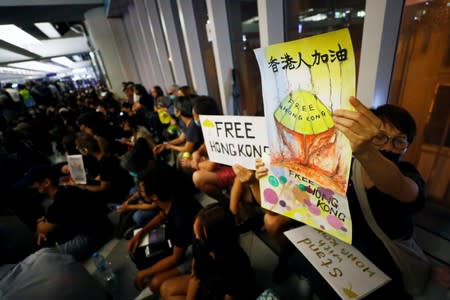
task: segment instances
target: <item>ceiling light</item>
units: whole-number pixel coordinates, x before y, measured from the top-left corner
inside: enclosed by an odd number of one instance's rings
[[[7,67],[0,67],[0,73],[5,74],[10,74],[29,75],[38,75],[43,73],[37,71],[33,71],[22,69],[13,68]]]
[[[59,64],[67,67],[72,68],[74,67],[74,62],[68,58],[64,56],[60,56],[62,57],[56,57],[49,59],[52,61]]]
[[[38,71],[47,72],[60,72],[66,70],[66,68],[49,63],[44,63],[36,61],[26,61],[28,62],[12,63],[7,65],[9,66],[16,67],[25,69],[29,69]]]
[[[61,38],[61,36],[59,33],[51,23],[45,22],[41,22],[43,23],[34,23],[35,26],[43,33],[48,37],[51,38]]]
[[[27,50],[33,52],[32,49],[38,45],[40,46],[42,43],[37,39],[31,35],[14,25],[0,25],[0,39],[6,42],[16,46]]]
[[[325,20],[327,19],[327,15],[323,13],[319,13],[314,15],[308,16],[300,16],[299,19],[301,22],[316,21],[320,21]]]
[[[77,62],[79,62],[83,60],[81,56],[82,55],[73,55],[72,58],[74,60]]]

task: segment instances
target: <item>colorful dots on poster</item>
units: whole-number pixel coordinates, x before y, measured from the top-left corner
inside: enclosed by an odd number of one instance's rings
[[[274,190],[270,188],[266,188],[263,193],[265,201],[271,204],[275,204],[279,201],[278,196]]]
[[[269,176],[268,180],[270,184],[274,187],[278,187],[279,186],[279,182],[275,176],[271,175],[272,176]]]

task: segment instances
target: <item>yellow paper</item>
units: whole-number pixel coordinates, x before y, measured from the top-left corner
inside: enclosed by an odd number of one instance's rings
[[[355,68],[353,48],[348,30],[344,29],[290,42],[273,45],[255,50],[261,73],[266,124],[270,148],[269,169],[269,176],[261,181],[262,206],[327,232],[350,244],[352,235],[351,220],[346,195],[351,159],[351,149],[346,137],[335,129],[332,117],[333,111],[338,108],[352,109],[347,99],[355,94]]]

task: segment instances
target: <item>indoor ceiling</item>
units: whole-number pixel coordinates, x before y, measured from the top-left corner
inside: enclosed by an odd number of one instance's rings
[[[89,56],[84,54],[90,51],[83,23],[85,12],[90,9],[104,5],[103,0],[0,0],[0,80],[19,78],[27,76],[60,72],[75,68],[83,68],[89,61]]]

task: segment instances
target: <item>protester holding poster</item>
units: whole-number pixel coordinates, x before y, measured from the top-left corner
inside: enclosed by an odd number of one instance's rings
[[[325,232],[345,242],[350,243],[393,280],[369,296],[374,299],[390,298],[399,299],[409,299],[404,290],[401,273],[383,244],[371,230],[363,215],[349,176],[352,156],[360,162],[364,170],[363,179],[372,212],[381,229],[392,239],[400,239],[403,244],[414,245],[412,238],[413,227],[412,214],[421,209],[424,203],[424,183],[420,175],[413,165],[399,161],[413,140],[416,130],[415,121],[408,112],[398,106],[384,105],[372,111],[354,97],[354,65],[351,41],[347,30],[337,31],[283,44],[274,45],[255,51],[260,67],[264,90],[264,101],[271,153],[270,160],[266,164],[269,173],[261,182],[261,195],[263,207],[302,222]],[[310,279],[314,289],[321,299],[333,299],[339,297],[305,257],[298,253],[296,257],[296,269]]]
[[[420,210],[424,204],[424,181],[412,164],[399,161],[413,140],[416,130],[415,121],[408,112],[399,107],[391,105],[383,105],[372,111],[363,106],[360,101],[355,98],[350,98],[351,103],[356,108],[356,112],[345,110],[336,110],[333,117],[339,130],[348,136],[355,159],[359,160],[364,168],[363,178],[372,212],[378,224],[391,239],[400,240],[406,244],[415,244],[412,238],[413,230],[412,215]],[[371,230],[365,220],[351,182],[347,193],[353,222],[353,245],[393,280],[389,283],[369,296],[380,300],[384,295],[397,299],[409,299],[404,291],[401,274],[392,258],[382,243]],[[303,256],[298,252],[294,259],[296,269],[310,279],[316,293],[323,299],[332,299],[338,296]],[[262,164],[257,170],[257,174],[267,172],[266,168]]]

